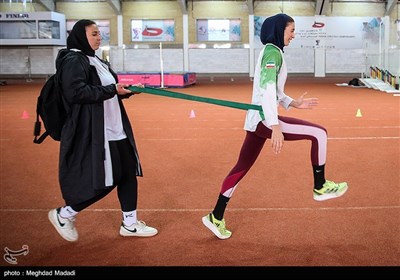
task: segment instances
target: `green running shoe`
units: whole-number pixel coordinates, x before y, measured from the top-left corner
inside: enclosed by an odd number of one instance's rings
[[[322,201],[342,196],[347,190],[348,186],[346,182],[338,183],[326,180],[326,181],[321,189],[317,190],[318,189],[314,189],[313,196],[315,201]]]
[[[209,229],[220,239],[226,239],[231,237],[232,232],[226,229],[225,219],[220,220],[216,219],[212,213],[209,213],[209,214],[203,217],[202,220],[203,224]]]

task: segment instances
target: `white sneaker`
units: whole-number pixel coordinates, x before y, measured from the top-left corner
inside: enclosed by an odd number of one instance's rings
[[[142,221],[138,221],[138,222],[128,227],[122,222],[122,224],[120,228],[120,235],[123,236],[129,236],[144,237],[148,237],[156,235],[158,232],[158,230],[154,228],[148,226]]]
[[[61,208],[56,208],[58,209],[53,209],[48,212],[48,217],[50,221],[60,235],[62,237],[66,240],[72,242],[74,242],[78,240],[78,233],[74,225],[75,218],[72,218],[68,219],[60,217],[59,213],[60,209]]]

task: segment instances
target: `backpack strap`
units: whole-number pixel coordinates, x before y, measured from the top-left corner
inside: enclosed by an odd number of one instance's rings
[[[49,134],[46,130],[42,135],[40,135],[41,127],[41,123],[39,119],[39,115],[37,114],[36,120],[34,128],[34,138],[33,143],[37,144],[41,144]]]
[[[40,114],[36,113],[36,120],[34,126],[34,138],[33,143],[40,144],[42,143],[49,134],[46,130],[40,137],[41,127],[41,123],[39,119],[39,115]],[[36,112],[38,112],[39,103],[37,103],[37,108]]]
[[[39,137],[35,135],[33,142],[33,143],[40,144],[42,143],[49,134],[46,130],[39,138],[36,137]]]

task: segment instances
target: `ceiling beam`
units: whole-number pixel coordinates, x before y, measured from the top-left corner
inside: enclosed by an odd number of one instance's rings
[[[326,15],[326,13],[328,9],[330,1],[331,0],[316,0],[315,5],[315,15]]]
[[[121,2],[118,0],[106,0],[107,2],[110,6],[115,12],[117,15],[121,15]]]
[[[388,0],[386,4],[385,15],[385,16],[389,16],[393,10],[396,4],[397,4],[397,0]]]
[[[178,3],[180,7],[182,14],[188,14],[187,3],[187,1],[185,0],[177,0]]]
[[[255,14],[254,13],[254,0],[247,0],[248,13],[251,15]]]
[[[47,10],[51,11],[55,11],[56,5],[55,6],[55,1],[53,0],[37,0],[36,2],[39,4],[43,5]]]

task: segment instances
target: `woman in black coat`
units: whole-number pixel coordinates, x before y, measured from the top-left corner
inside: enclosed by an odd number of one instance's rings
[[[100,47],[101,35],[96,23],[90,20],[80,20],[74,26],[67,40],[67,49],[60,50],[56,62],[57,71],[61,71],[61,80],[64,102],[68,113],[68,117],[62,131],[60,146],[59,171],[59,179],[62,195],[65,201],[65,206],[51,210],[48,214],[49,219],[60,235],[65,239],[72,242],[78,240],[78,233],[74,225],[75,217],[78,213],[106,196],[116,187],[121,208],[123,220],[120,229],[120,235],[144,237],[153,236],[158,233],[157,229],[147,226],[144,222],[137,219],[137,176],[142,176],[142,170],[130,122],[121,99],[131,97],[134,93],[126,89],[127,85],[118,83],[117,76],[111,68],[109,64],[96,56],[95,51]]]

